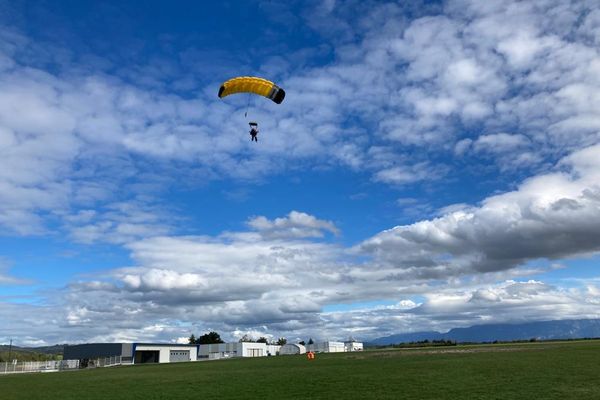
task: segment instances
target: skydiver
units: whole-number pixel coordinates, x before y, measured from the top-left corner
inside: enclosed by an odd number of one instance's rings
[[[254,122],[250,122],[249,124],[251,129],[250,128],[251,141],[258,141],[257,136],[258,132],[259,132],[258,128],[258,124]]]

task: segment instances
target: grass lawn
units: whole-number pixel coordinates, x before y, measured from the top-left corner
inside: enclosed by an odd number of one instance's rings
[[[0,399],[147,399],[487,399],[600,399],[600,341],[541,343],[513,345],[463,346],[427,349],[367,351],[360,353],[318,354],[316,360],[310,362],[303,356],[285,356],[189,363],[119,367],[57,373],[43,373],[0,376]]]

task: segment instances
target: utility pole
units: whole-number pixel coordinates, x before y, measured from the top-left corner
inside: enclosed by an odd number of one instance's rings
[[[12,362],[11,356],[12,350],[12,337],[10,340],[9,349],[8,360],[6,361],[11,362]]]

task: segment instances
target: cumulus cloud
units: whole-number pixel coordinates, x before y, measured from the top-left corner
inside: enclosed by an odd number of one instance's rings
[[[291,211],[287,217],[270,220],[262,216],[252,218],[248,221],[248,225],[257,231],[263,236],[267,238],[292,238],[319,237],[323,237],[323,231],[327,231],[336,235],[340,233],[331,221],[320,220],[311,215],[296,211]]]
[[[51,52],[18,32],[2,29],[0,82],[3,88],[0,98],[0,225],[19,234],[43,234],[48,214],[57,211],[76,213],[81,203],[116,201],[117,187],[135,194],[150,184],[165,187],[171,179],[156,183],[156,174],[138,172],[156,168],[192,178],[189,182],[222,178],[254,180],[299,164],[341,166],[372,173],[374,181],[395,185],[413,184],[455,174],[437,155],[469,156],[468,147],[496,161],[506,172],[511,164],[530,168],[599,141],[598,102],[600,56],[595,42],[597,35],[597,13],[589,3],[550,1],[541,3],[489,2],[488,7],[471,0],[450,0],[442,6],[358,2],[352,7],[326,3],[302,14],[309,25],[324,35],[334,50],[332,63],[295,69],[291,75],[281,71],[279,82],[292,94],[281,107],[265,102],[257,102],[250,112],[260,121],[269,146],[251,147],[241,131],[244,103],[233,98],[226,101],[213,100],[216,83],[197,89],[195,98],[170,91],[161,79],[170,81],[179,69],[187,77],[189,65],[197,67],[197,61],[183,57],[179,66],[169,62],[131,66],[138,73],[124,79],[88,65],[77,65],[59,48]],[[383,148],[397,162],[382,164],[378,157]],[[40,68],[48,58],[54,67],[52,73]],[[140,185],[123,186],[126,178]],[[147,74],[153,84],[142,83]],[[365,12],[347,13],[357,7]],[[106,228],[87,226],[92,231]],[[78,236],[95,236],[84,232]]]
[[[576,152],[562,160],[559,165],[565,169],[531,178],[522,183],[517,190],[486,198],[479,206],[467,207],[463,205],[457,210],[432,220],[422,221],[411,225],[399,226],[378,234],[358,245],[356,250],[373,256],[376,262],[394,266],[406,274],[410,271],[434,277],[480,272],[507,270],[535,259],[544,258],[554,259],[598,252],[600,245],[597,240],[600,234],[600,174],[600,144]]]
[[[546,2],[542,3],[490,2],[490,6],[483,7],[477,1],[447,1],[444,15],[423,16],[407,23],[402,6],[377,4],[372,8],[387,11],[366,13],[362,20],[367,32],[359,44],[348,45],[341,57],[347,56],[355,69],[369,66],[370,70],[346,82],[356,88],[366,81],[371,92],[380,94],[386,100],[381,105],[382,110],[396,110],[394,114],[375,113],[381,120],[377,134],[403,145],[416,145],[443,148],[445,142],[461,141],[461,132],[486,132],[504,126],[518,125],[519,133],[509,136],[483,133],[482,137],[465,138],[479,142],[477,147],[495,150],[528,143],[534,148],[528,162],[534,164],[563,147],[581,148],[598,140],[596,123],[591,109],[596,107],[597,82],[595,69],[599,59],[596,46],[584,40],[584,32],[595,31],[595,20],[587,2]],[[343,70],[341,66],[329,68],[333,74]],[[459,154],[467,142],[462,141],[456,149]],[[367,106],[354,102],[364,112]],[[577,28],[578,35],[570,35]],[[369,80],[376,75],[380,80]],[[367,90],[361,87],[357,93]]]
[[[147,290],[160,290],[164,291],[182,289],[184,290],[192,288],[201,289],[206,286],[206,282],[201,275],[197,274],[185,273],[180,274],[175,271],[162,269],[150,269],[142,275],[130,274],[123,274],[122,279],[123,283],[128,287],[134,290],[144,291]]]

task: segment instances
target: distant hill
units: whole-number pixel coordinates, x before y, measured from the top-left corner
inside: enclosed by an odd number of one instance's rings
[[[62,355],[64,348],[64,344],[59,344],[51,346],[31,347],[24,347],[12,345],[12,351],[28,352],[32,352],[39,353],[57,355]],[[8,345],[0,345],[0,351],[8,351],[10,346]]]
[[[482,342],[524,340],[528,340],[532,338],[539,340],[594,338],[600,337],[600,319],[584,320],[563,320],[543,321],[513,324],[496,324],[478,325],[465,328],[454,328],[446,333],[432,332],[421,332],[400,334],[377,338],[366,345],[386,345],[427,340],[451,340],[459,342]]]

